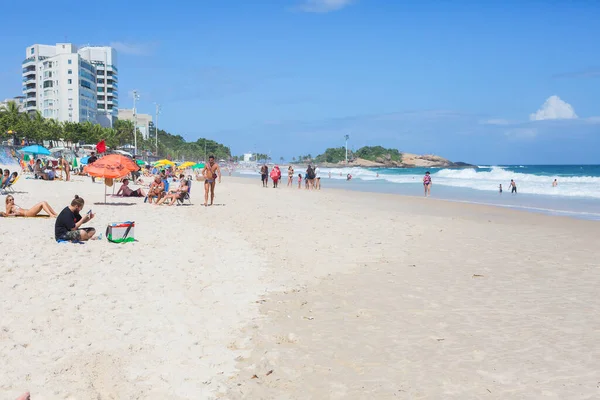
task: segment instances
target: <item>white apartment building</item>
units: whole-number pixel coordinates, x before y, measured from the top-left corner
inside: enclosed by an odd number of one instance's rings
[[[26,58],[23,62],[23,91],[25,98],[25,108],[29,113],[37,110],[46,118],[51,118],[61,121],[80,122],[89,121],[93,123],[99,122],[106,126],[111,126],[116,113],[117,106],[114,111],[111,104],[107,104],[104,95],[105,84],[102,89],[103,99],[100,118],[97,117],[98,111],[98,101],[97,72],[99,68],[105,77],[107,70],[116,73],[116,53],[109,47],[84,47],[78,50],[73,44],[65,43],[59,43],[55,45],[43,45],[37,44],[30,46],[26,49]],[[106,61],[111,61],[110,68],[106,68]],[[111,102],[116,99],[112,96]]]
[[[147,114],[141,114],[137,113],[135,117],[135,122],[138,130],[144,139],[148,139],[150,133],[150,129],[152,125],[152,116]],[[125,120],[134,122],[134,109],[118,109],[118,120]]]
[[[96,68],[97,102],[97,122],[104,126],[112,126],[118,114],[118,84],[117,53],[113,48],[106,46],[87,46],[79,49],[79,54],[86,60],[90,61]]]

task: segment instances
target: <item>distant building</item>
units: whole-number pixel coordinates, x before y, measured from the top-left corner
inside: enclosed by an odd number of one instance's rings
[[[252,161],[253,154],[251,153],[245,153],[243,156],[243,160],[244,162],[248,162]]]
[[[141,114],[137,113],[136,118],[135,117],[137,127],[139,131],[145,139],[148,139],[151,131],[150,129],[152,124],[152,116],[147,114]],[[133,109],[118,109],[118,119],[121,120],[134,121],[134,116]]]
[[[15,102],[18,106],[20,112],[24,112],[25,110],[25,96],[19,96],[12,98],[8,98],[2,101],[0,101],[0,109],[3,109],[10,102]]]
[[[23,91],[25,98],[25,108],[27,112],[39,111],[43,117],[50,118],[60,121],[79,122],[89,121],[94,123],[99,122],[106,126],[111,126],[118,107],[116,52],[113,48],[88,46],[78,49],[75,45],[68,43],[59,43],[55,45],[35,44],[26,48],[26,59],[22,62],[23,72]],[[97,103],[100,95],[103,102]],[[100,72],[101,79],[96,76]],[[100,92],[97,91],[100,83]]]

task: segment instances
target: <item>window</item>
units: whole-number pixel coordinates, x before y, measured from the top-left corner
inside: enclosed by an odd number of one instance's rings
[[[72,64],[72,60],[70,58],[68,61],[69,66],[70,65]]]
[[[68,71],[68,74],[72,74],[72,70],[70,68]]]
[[[68,84],[72,84],[72,79],[68,79]]]
[[[35,50],[33,46],[30,50],[30,54],[34,54]]]

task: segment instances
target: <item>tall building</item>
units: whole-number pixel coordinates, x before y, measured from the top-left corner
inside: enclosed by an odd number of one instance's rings
[[[79,49],[79,54],[85,59],[90,61],[96,68],[97,100],[97,122],[104,126],[112,126],[118,114],[118,84],[117,53],[113,48],[106,46],[87,46]]]
[[[23,91],[25,98],[25,108],[27,112],[39,111],[45,118],[51,118],[61,121],[80,122],[89,121],[94,123],[99,122],[106,126],[112,125],[112,121],[116,116],[116,105],[114,112],[111,104],[106,101],[105,89],[109,89],[104,79],[102,89],[102,107],[100,111],[100,118],[97,117],[99,105],[98,100],[98,81],[105,78],[109,72],[116,75],[116,52],[109,47],[95,47],[89,46],[78,49],[73,44],[65,43],[59,43],[55,45],[43,45],[37,44],[30,46],[26,49],[26,58],[23,62]],[[111,90],[115,89],[116,76],[111,81]],[[102,71],[102,78],[97,78],[98,70]],[[115,93],[111,97],[111,102],[115,101]]]
[[[141,114],[137,113],[135,117],[136,126],[141,135],[146,139],[148,139],[151,130],[152,122],[152,116],[147,114]],[[133,109],[118,109],[118,119],[121,120],[134,121]]]

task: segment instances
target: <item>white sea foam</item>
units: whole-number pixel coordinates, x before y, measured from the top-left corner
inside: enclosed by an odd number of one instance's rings
[[[527,174],[522,172],[514,172],[503,167],[495,166],[490,166],[486,168],[478,170],[470,168],[462,169],[443,169],[432,174],[432,181],[434,185],[466,188],[485,191],[498,191],[498,185],[502,184],[504,191],[509,191],[510,180],[514,179],[517,184],[518,192],[539,195],[576,197],[587,198],[600,198],[600,177],[586,176],[569,177]],[[421,183],[423,174],[412,174],[405,170],[401,173],[395,174],[384,171],[380,172],[363,168],[355,167],[351,168],[337,168],[323,169],[322,175],[327,176],[331,171],[331,178],[345,180],[348,173],[354,178],[365,181],[374,181],[379,180],[402,184],[411,183]],[[557,187],[552,187],[552,182],[556,177],[559,183]]]

